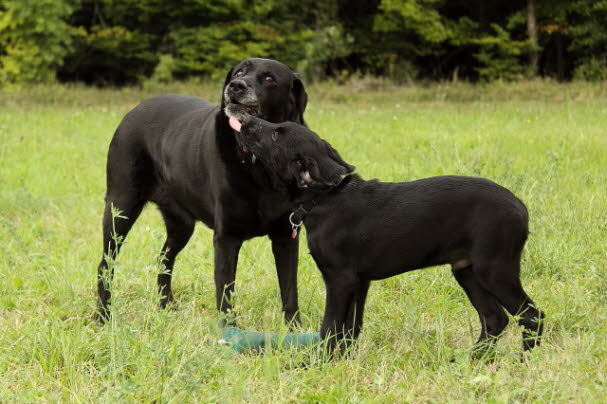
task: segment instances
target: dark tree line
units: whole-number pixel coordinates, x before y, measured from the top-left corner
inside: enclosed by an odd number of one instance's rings
[[[508,80],[537,76],[565,79],[607,80],[607,1],[588,0],[171,0],[0,0],[0,83],[58,80],[120,85],[148,80],[168,80],[192,77],[218,77],[236,61],[252,56],[271,57],[282,61],[312,79],[331,77],[345,78],[354,73],[387,76],[399,82],[421,79]]]

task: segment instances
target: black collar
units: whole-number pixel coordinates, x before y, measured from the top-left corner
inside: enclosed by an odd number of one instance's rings
[[[314,199],[303,202],[299,206],[299,207],[292,212],[289,218],[292,225],[300,226],[302,224],[303,220],[308,213],[318,204]]]
[[[318,202],[322,200],[326,194],[330,192],[334,187],[331,187],[321,194],[316,195],[313,199],[309,199],[300,203],[298,207],[289,215],[289,221],[293,230],[291,234],[291,238],[297,237],[297,231],[301,226],[305,218],[310,212],[314,206],[318,205]]]
[[[296,238],[298,231],[299,227],[302,226],[305,217],[317,204],[316,199],[312,199],[301,203],[298,208],[297,208],[291,213],[289,217],[289,221],[292,227],[292,233],[291,237]]]
[[[303,221],[306,216],[325,196],[336,188],[332,186],[325,191],[321,194],[319,194],[313,199],[308,200],[303,202],[291,213],[289,217],[289,221],[292,227],[292,238],[295,238],[297,235],[299,227],[303,226]],[[341,187],[346,185],[348,183],[353,179],[353,175],[347,175],[337,187]]]

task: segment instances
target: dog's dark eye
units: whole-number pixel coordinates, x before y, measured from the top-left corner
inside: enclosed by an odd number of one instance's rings
[[[295,163],[298,167],[302,167],[303,166],[303,162],[300,160],[296,160]]]
[[[270,75],[265,75],[264,78],[265,81],[268,82],[273,82],[275,81],[273,77]]]
[[[242,70],[238,70],[235,74],[235,77],[241,77],[244,73],[245,72],[241,69]]]

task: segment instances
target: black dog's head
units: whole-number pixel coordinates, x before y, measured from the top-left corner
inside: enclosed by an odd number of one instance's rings
[[[277,122],[290,121],[305,124],[303,116],[307,103],[307,96],[302,81],[285,65],[274,60],[258,58],[250,58],[239,63],[230,70],[225,80],[221,107],[228,117],[234,116],[241,121],[246,114],[256,116],[271,122]]]
[[[260,160],[267,169],[268,173],[284,186],[289,187],[295,184],[300,190],[323,191],[340,184],[344,176],[353,172],[355,167],[345,162],[331,145],[306,127],[292,122],[273,123],[251,116],[247,115],[240,124],[236,119],[232,118],[230,124],[234,130],[240,131],[244,142],[256,158]]]

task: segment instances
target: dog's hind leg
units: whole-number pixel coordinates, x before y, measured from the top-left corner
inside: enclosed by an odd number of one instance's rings
[[[195,221],[188,215],[175,209],[171,209],[166,206],[158,206],[161,212],[166,226],[167,234],[167,238],[163,247],[160,258],[162,265],[161,271],[158,275],[158,289],[160,296],[160,307],[164,308],[173,301],[173,295],[171,285],[172,272],[176,257],[185,246],[193,233],[195,225]]]
[[[499,335],[503,332],[509,321],[507,316],[496,297],[483,288],[476,278],[471,265],[460,269],[453,269],[453,274],[457,282],[464,290],[470,301],[478,313],[481,326],[480,335],[475,345],[475,349],[481,356],[491,351]]]
[[[140,214],[146,201],[137,198],[124,196],[115,198],[108,196],[106,202],[103,218],[103,256],[98,266],[98,310],[95,316],[101,321],[105,321],[109,319],[110,314],[109,307],[111,296],[111,292],[110,287],[114,271],[114,262],[125,239],[128,233]]]
[[[480,269],[473,267],[474,272],[478,280],[483,286],[487,290],[496,297],[502,306],[512,315],[518,317],[518,323],[523,329],[523,349],[526,351],[540,344],[540,340],[543,332],[543,325],[544,313],[537,308],[534,303],[524,290],[521,284],[519,276],[520,258],[513,260],[496,260],[487,266]]]

